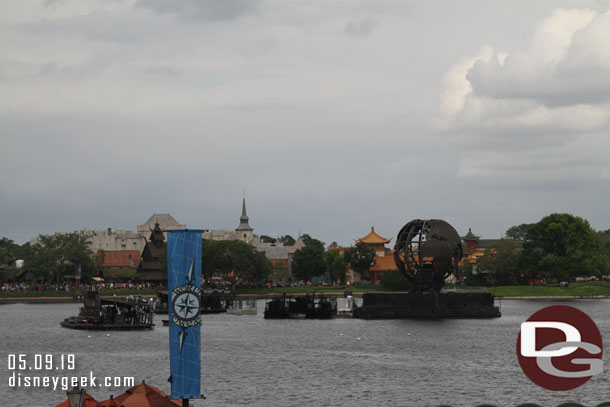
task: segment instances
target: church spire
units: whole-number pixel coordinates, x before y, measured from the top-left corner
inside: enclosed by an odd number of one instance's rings
[[[246,209],[245,196],[243,199],[242,210],[242,214],[240,218],[240,223],[237,229],[238,230],[254,230],[250,227],[249,222],[249,218],[247,215]]]

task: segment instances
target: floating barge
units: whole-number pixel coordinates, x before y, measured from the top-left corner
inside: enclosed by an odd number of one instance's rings
[[[283,296],[278,296],[274,298],[266,304],[266,308],[264,314],[264,319],[327,319],[334,318],[337,314],[337,306],[335,300],[321,296],[310,295],[291,297],[287,297],[285,293]]]
[[[365,293],[363,297],[363,306],[355,309],[354,318],[371,319],[436,319],[475,318],[493,318],[500,317],[501,313],[498,307],[494,305],[494,296],[489,293]]]
[[[97,291],[88,291],[84,298],[84,306],[80,308],[79,315],[67,318],[59,324],[63,327],[72,329],[95,330],[143,330],[154,328],[153,317],[153,304],[149,301],[140,297],[129,297],[124,300],[111,299],[113,300],[102,299]]]
[[[200,310],[200,314],[208,314],[223,313],[234,307],[235,295],[232,291],[224,289],[210,289],[202,290]],[[171,304],[168,291],[157,291],[157,297],[156,306],[153,311],[157,314],[164,315],[168,315],[168,304]],[[256,312],[256,305],[254,309]]]
[[[251,299],[247,300],[234,300],[226,311],[227,314],[238,315],[257,315],[257,306],[256,299]]]

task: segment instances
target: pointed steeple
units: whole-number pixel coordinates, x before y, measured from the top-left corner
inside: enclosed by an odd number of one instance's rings
[[[249,222],[249,217],[247,216],[245,200],[245,196],[243,199],[242,210],[242,214],[240,218],[240,223],[237,229],[235,230],[254,230],[250,227]]]

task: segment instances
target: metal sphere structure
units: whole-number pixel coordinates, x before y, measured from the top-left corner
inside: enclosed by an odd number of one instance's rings
[[[394,258],[398,270],[410,281],[415,285],[415,289],[420,292],[439,292],[443,286],[446,278],[450,275],[456,273],[463,253],[460,236],[450,224],[441,219],[432,219],[426,220],[416,219],[409,222],[399,231],[395,246]]]

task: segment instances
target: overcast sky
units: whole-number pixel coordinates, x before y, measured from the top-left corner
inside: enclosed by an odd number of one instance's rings
[[[566,212],[583,217],[597,230],[610,229],[610,1],[491,1],[311,0],[183,0],[17,0],[0,2],[0,234],[21,243],[39,234],[107,227],[134,229],[155,213],[169,213],[190,228],[237,228],[244,187],[251,226],[257,234],[277,235],[307,233],[324,241],[348,245],[375,226],[378,233],[393,238],[404,223],[415,218],[444,218],[463,235],[470,229],[485,238],[499,238],[511,225],[534,222],[553,212]]]

